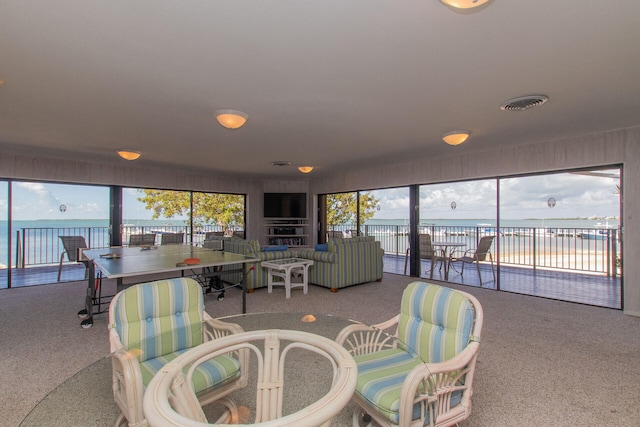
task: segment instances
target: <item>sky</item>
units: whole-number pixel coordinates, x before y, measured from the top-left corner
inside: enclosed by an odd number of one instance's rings
[[[500,190],[501,218],[507,219],[558,218],[619,217],[619,196],[616,192],[617,178],[570,173],[500,179]],[[18,220],[57,219],[108,219],[109,191],[107,187],[86,186],[29,182],[13,182],[13,219]],[[467,219],[494,218],[496,214],[496,180],[486,180],[455,183],[423,185],[420,189],[420,219]],[[409,217],[409,191],[407,187],[372,191],[378,200],[379,210],[375,211],[374,219],[405,219]],[[151,219],[152,212],[145,209],[144,205],[136,200],[141,194],[137,189],[123,189],[123,216],[125,220],[140,219]],[[0,215],[6,215],[7,197],[7,186],[0,186]],[[618,170],[606,170],[606,174],[617,174]]]

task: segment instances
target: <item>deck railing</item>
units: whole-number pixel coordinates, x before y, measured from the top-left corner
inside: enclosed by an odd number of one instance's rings
[[[102,227],[76,227],[54,228],[22,228],[16,231],[15,248],[15,261],[14,266],[21,268],[32,266],[52,264],[58,263],[64,250],[60,236],[83,236],[89,248],[102,248],[110,246],[110,226]],[[178,225],[154,226],[134,226],[124,225],[121,229],[121,240],[124,245],[128,244],[129,236],[133,234],[156,234],[156,244],[160,244],[161,239],[159,235],[166,233],[185,233],[185,243],[201,244],[204,240],[206,232],[222,230],[219,226],[206,226],[198,227],[191,235],[191,227]]]
[[[481,236],[488,235],[497,236],[491,249],[494,256],[501,264],[537,268],[548,268],[604,274],[608,276],[620,275],[621,252],[619,231],[614,229],[506,227],[501,228],[478,226],[465,227],[440,226],[421,226],[420,233],[430,233],[434,241],[443,240],[463,243],[466,250],[474,250]],[[15,249],[15,266],[20,267],[58,263],[64,249],[58,236],[72,235],[83,236],[90,248],[109,247],[110,239],[110,227],[74,227],[70,228],[23,228],[17,231]],[[366,225],[361,230],[362,235],[374,236],[379,241],[386,254],[405,256],[409,245],[409,227],[405,225]],[[190,226],[123,226],[121,232],[123,244],[127,244],[129,234],[142,234],[185,233],[185,243],[201,244],[208,231],[220,231],[220,227],[212,226],[199,227],[192,236]],[[345,238],[355,235],[352,225],[332,228],[343,232]],[[161,244],[158,236],[156,243]]]
[[[450,241],[465,244],[463,251],[475,249],[480,238],[485,235],[497,236],[490,251],[501,264],[534,268],[560,269],[603,274],[614,277],[621,274],[621,261],[620,232],[615,229],[570,228],[501,227],[498,231],[496,227],[476,226],[440,226],[431,225],[420,227],[420,233],[431,235],[433,241]],[[373,236],[379,241],[386,254],[406,256],[409,245],[409,225],[366,225],[360,229],[362,235]],[[345,238],[354,235],[353,226],[336,226],[331,230],[342,231]]]

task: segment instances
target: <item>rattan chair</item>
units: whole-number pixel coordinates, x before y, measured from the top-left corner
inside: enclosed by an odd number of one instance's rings
[[[82,262],[87,268],[90,261],[81,259],[80,254],[80,249],[87,249],[88,247],[83,236],[59,236],[64,249],[61,253],[59,263],[57,282],[60,282],[62,266],[65,254],[70,262]],[[88,268],[85,272],[85,279],[87,278]]]
[[[400,426],[404,427],[431,426],[443,427],[456,424],[468,418],[471,412],[472,386],[483,320],[483,309],[476,298],[464,292],[425,282],[411,282],[403,292],[400,314],[386,322],[372,327],[364,325],[351,325],[342,330],[335,340],[341,344],[353,355],[358,367],[358,382],[352,399],[359,407],[353,417],[355,427],[365,417],[365,413],[381,426]],[[394,330],[398,340],[381,340],[380,330]]]
[[[153,377],[164,365],[189,349],[207,341],[243,331],[239,325],[219,321],[211,318],[204,310],[204,298],[200,285],[192,278],[177,278],[134,285],[116,294],[109,306],[109,338],[112,355],[112,381],[114,398],[121,411],[115,426],[147,426],[143,410],[143,392]],[[224,422],[237,415],[235,404],[226,395],[248,384],[248,351],[243,350],[216,357],[200,365],[192,377],[193,389],[202,405],[216,401],[226,406]]]

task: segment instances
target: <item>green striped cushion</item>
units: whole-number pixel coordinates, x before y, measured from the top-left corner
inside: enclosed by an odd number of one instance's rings
[[[423,360],[434,363],[445,361],[460,353],[469,343],[473,325],[474,311],[472,304],[464,295],[452,289],[424,282],[412,282],[404,291],[401,306],[401,313],[398,328],[398,335],[401,341],[405,343],[418,353]]]
[[[192,380],[194,390],[197,394],[212,388],[216,388],[231,382],[240,376],[240,364],[237,359],[222,355],[209,360],[198,366],[193,375]],[[146,360],[140,364],[144,387],[146,388],[153,377],[164,365],[186,351],[187,350],[182,350],[153,359]],[[186,374],[190,366],[186,366],[183,371]]]
[[[115,327],[125,348],[130,349],[139,348],[138,355],[139,361],[151,359],[180,350],[198,345],[202,342],[202,314],[204,310],[204,306],[201,287],[191,278],[174,278],[176,279],[163,280],[135,285],[123,291],[117,301]]]
[[[358,377],[356,387],[356,392],[380,413],[394,423],[398,424],[399,418],[398,414],[400,393],[403,382],[409,371],[423,362],[417,357],[400,349],[389,349],[354,357],[358,368]]]

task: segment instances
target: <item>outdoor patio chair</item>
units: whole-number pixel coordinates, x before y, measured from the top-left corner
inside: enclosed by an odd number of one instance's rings
[[[327,237],[328,239],[333,238],[333,239],[344,238],[344,235],[342,231],[330,230],[332,231],[327,231]]]
[[[129,236],[128,246],[147,246],[147,245],[151,246],[155,245],[155,241],[156,235],[152,233],[147,234],[134,234]]]
[[[205,240],[208,240],[213,237],[224,237],[224,231],[215,231],[211,232],[206,232],[205,235]]]
[[[88,247],[83,236],[59,236],[64,248],[60,256],[57,281],[60,282],[62,265],[65,254],[70,262],[82,262],[87,268],[90,261],[81,259],[80,255],[80,249],[87,249]],[[85,279],[87,278],[88,268],[85,272]]]
[[[174,244],[183,244],[184,242],[184,233],[164,233],[162,234],[161,235],[161,245]]]
[[[427,259],[431,261],[430,270],[430,278],[433,279],[433,272],[436,264],[440,263],[440,270],[449,261],[448,259],[441,250],[435,250],[432,244],[431,235],[429,234],[419,234],[419,259]],[[410,252],[410,248],[407,248],[406,252],[404,269],[404,273],[406,276]]]
[[[240,325],[218,321],[210,317],[204,309],[204,297],[200,285],[192,278],[176,278],[134,285],[116,294],[109,306],[109,338],[112,355],[112,387],[114,398],[121,411],[115,426],[140,426],[147,425],[143,411],[143,393],[153,376],[162,369],[164,365],[199,344],[234,333],[244,332]],[[218,423],[228,423],[231,417],[238,417],[234,402],[226,395],[247,385],[249,354],[245,349],[215,357],[198,366],[192,380],[193,389],[201,404],[205,405],[215,401],[224,405],[228,409]]]
[[[381,324],[370,326],[361,324],[348,326],[338,334],[336,341],[344,346],[353,355],[358,367],[358,379],[355,392],[352,399],[359,407],[353,417],[354,427],[367,414],[381,426],[434,426],[441,427],[453,425],[467,419],[471,412],[472,386],[483,320],[483,310],[478,300],[470,294],[430,283],[416,281],[409,284],[403,293],[400,314]],[[393,330],[398,340],[382,340],[380,330]]]
[[[476,264],[478,275],[480,282],[480,286],[482,286],[482,278],[480,268],[480,262],[484,262],[488,258],[490,262],[494,281],[496,280],[493,259],[490,249],[495,236],[483,236],[480,240],[476,249],[472,249],[465,251],[461,257],[452,257],[449,265],[455,269],[455,263],[460,262],[461,266],[460,275],[463,275],[465,264]]]

